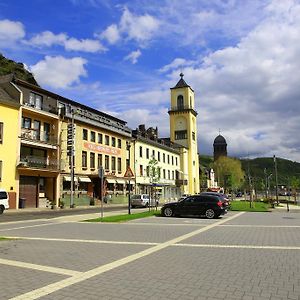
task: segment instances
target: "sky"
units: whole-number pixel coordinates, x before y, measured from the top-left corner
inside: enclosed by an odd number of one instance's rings
[[[200,154],[213,155],[213,140],[220,132],[226,138],[228,155],[234,157],[265,157],[276,156],[300,162],[300,17],[300,0],[131,0],[127,1],[109,0],[0,0],[0,52],[6,57],[22,63],[30,70],[43,88],[117,117],[127,122],[129,127],[135,129],[140,123],[158,128],[160,137],[169,137],[169,126],[170,88],[175,86],[182,71],[185,80],[194,90],[198,129],[198,149]]]

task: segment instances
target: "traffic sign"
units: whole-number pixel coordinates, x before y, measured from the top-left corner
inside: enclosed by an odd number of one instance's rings
[[[133,177],[134,177],[134,174],[131,169],[130,166],[128,166],[124,175],[124,177],[130,177],[128,178]]]

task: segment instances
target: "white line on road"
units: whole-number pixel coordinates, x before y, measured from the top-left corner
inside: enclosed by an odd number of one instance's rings
[[[221,227],[243,227],[248,228],[246,227],[253,228],[300,228],[300,225],[252,225],[234,224],[225,224],[223,225],[218,225]]]
[[[225,248],[244,249],[258,249],[277,250],[300,250],[300,247],[296,246],[266,246],[246,245],[226,245],[202,244],[185,244],[181,243],[183,244],[175,244],[171,246],[187,247],[212,248]]]
[[[74,276],[80,274],[81,274],[81,272],[65,269],[46,266],[35,264],[22,262],[18,261],[14,261],[0,258],[0,264],[1,264],[18,267],[31,269],[35,270],[49,272],[64,275],[70,276]]]
[[[48,223],[44,224],[40,224],[34,225],[25,226],[10,228],[4,229],[0,229],[0,232],[7,231],[9,231],[23,229],[37,227],[45,226],[54,225],[58,225],[58,223]]]
[[[73,239],[53,238],[33,237],[9,236],[5,236],[5,238],[12,239],[32,240],[50,241],[65,242],[70,242],[87,243],[106,244],[117,244],[136,245],[148,245],[152,246],[153,245],[157,245],[161,243],[149,242],[139,242],[121,241],[117,241],[99,240],[95,240],[77,239]]]
[[[89,271],[74,276],[52,284],[40,288],[18,296],[11,299],[14,300],[26,300],[37,299],[57,291],[61,289],[83,281],[95,276],[111,270],[139,259],[164,249],[177,243],[213,228],[219,225],[229,221],[238,217],[245,212],[241,212],[232,216],[196,230],[173,239],[150,248],[129,256],[124,258],[93,269]]]

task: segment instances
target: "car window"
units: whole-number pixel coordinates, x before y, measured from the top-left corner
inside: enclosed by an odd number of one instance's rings
[[[149,195],[145,194],[144,196],[143,194],[143,199],[149,199]]]
[[[141,195],[134,195],[130,198],[134,200],[141,199]]]
[[[7,193],[3,191],[0,191],[0,199],[7,199],[8,197],[7,198]]]

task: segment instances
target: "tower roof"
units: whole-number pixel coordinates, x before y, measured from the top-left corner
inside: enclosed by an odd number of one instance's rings
[[[227,145],[225,138],[221,135],[220,134],[215,138],[214,143],[214,145],[218,144],[219,145]]]
[[[174,89],[188,87],[192,89],[185,81],[183,78],[184,74],[182,73],[180,73],[180,76],[181,78],[173,88],[170,89]]]

